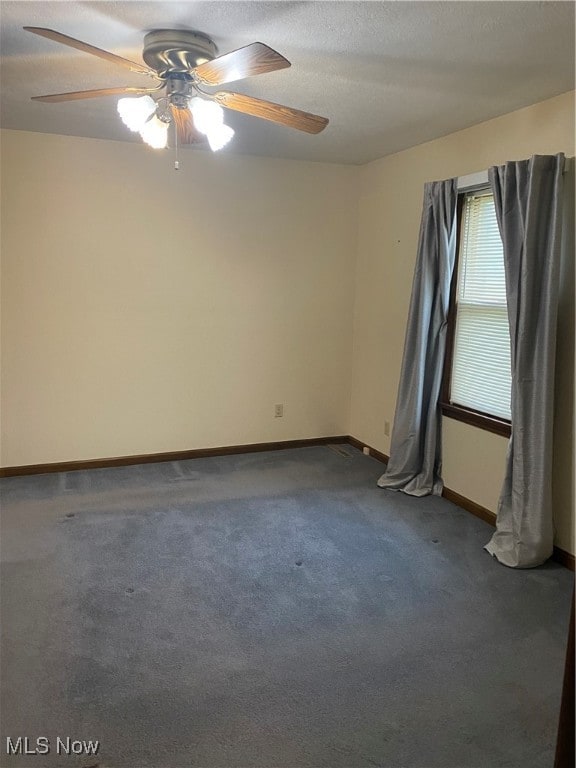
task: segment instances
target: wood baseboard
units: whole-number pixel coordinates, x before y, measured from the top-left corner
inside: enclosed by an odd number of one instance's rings
[[[331,444],[343,444],[348,443],[348,436],[344,435],[337,436],[259,443],[231,446],[225,446],[212,448],[127,456],[102,458],[87,460],[28,465],[0,468],[0,477],[5,477],[74,471],[90,469],[127,466],[131,465],[185,460],[198,458],[298,448]]]
[[[575,571],[575,556],[572,554],[556,546],[554,546],[552,558],[555,562],[557,562],[573,572]]]
[[[443,497],[488,523],[494,527],[496,526],[496,514],[456,492],[446,487],[443,490]],[[552,559],[570,570],[575,572],[575,556],[555,545],[553,549]]]
[[[453,503],[471,513],[494,527],[496,526],[496,514],[471,500],[447,487],[443,488],[442,496]]]
[[[357,448],[358,450],[363,451],[364,448],[368,448],[370,455],[380,461],[387,464],[390,458],[387,455],[364,443],[349,435],[348,441],[351,445]]]
[[[470,513],[495,527],[496,523],[496,514],[484,507],[453,490],[444,486],[442,496],[445,498]],[[572,571],[575,572],[575,556],[559,547],[554,546],[552,559]],[[389,457],[385,454],[369,446],[353,437],[349,437],[349,443],[360,450],[367,446],[370,455],[384,463],[388,463]]]

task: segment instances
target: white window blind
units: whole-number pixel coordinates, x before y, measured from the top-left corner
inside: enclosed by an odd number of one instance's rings
[[[506,304],[505,279],[502,244],[495,213],[493,195],[488,190],[467,195],[464,204],[459,259],[456,304],[456,324],[453,353],[450,398],[452,403],[505,419],[510,419],[510,395],[511,389],[509,328]]]

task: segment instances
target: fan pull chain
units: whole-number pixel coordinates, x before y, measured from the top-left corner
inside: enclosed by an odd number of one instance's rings
[[[178,149],[179,151],[178,140],[178,129],[175,121],[173,121],[174,128],[175,132],[175,153],[174,170],[177,171],[180,169],[179,162],[179,156]]]

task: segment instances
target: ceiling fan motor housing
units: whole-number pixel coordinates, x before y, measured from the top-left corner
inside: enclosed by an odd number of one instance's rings
[[[213,59],[217,56],[218,50],[213,41],[205,35],[195,31],[187,30],[155,30],[146,34],[144,40],[143,58],[147,65],[156,71],[160,77],[167,77],[174,74],[187,74],[200,64]]]

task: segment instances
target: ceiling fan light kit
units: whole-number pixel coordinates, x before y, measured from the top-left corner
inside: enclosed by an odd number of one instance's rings
[[[132,132],[139,132],[144,142],[156,149],[161,149],[167,147],[168,137],[168,126],[173,120],[172,113],[168,107],[173,107],[180,112],[184,109],[190,110],[195,129],[205,136],[212,150],[217,151],[222,148],[230,141],[234,134],[233,129],[223,123],[223,110],[217,103],[194,97],[182,106],[169,103],[167,99],[162,99],[156,102],[148,95],[137,97],[119,98],[117,109],[123,122]]]
[[[173,123],[177,145],[207,142],[214,152],[227,145],[235,133],[233,129],[224,123],[224,107],[312,134],[320,133],[328,125],[328,119],[306,112],[241,94],[224,91],[215,92],[205,91],[204,87],[214,87],[248,77],[290,67],[290,62],[270,47],[258,41],[220,57],[213,40],[200,32],[189,30],[155,30],[145,34],[143,56],[147,67],[53,30],[35,27],[24,27],[25,30],[90,54],[156,80],[156,86],[145,88],[129,87],[92,90],[33,97],[37,101],[58,102],[114,95],[135,94],[118,100],[118,112],[125,125],[133,132],[138,132],[149,146],[159,149],[167,147],[169,126]],[[155,99],[152,94],[166,92]]]

